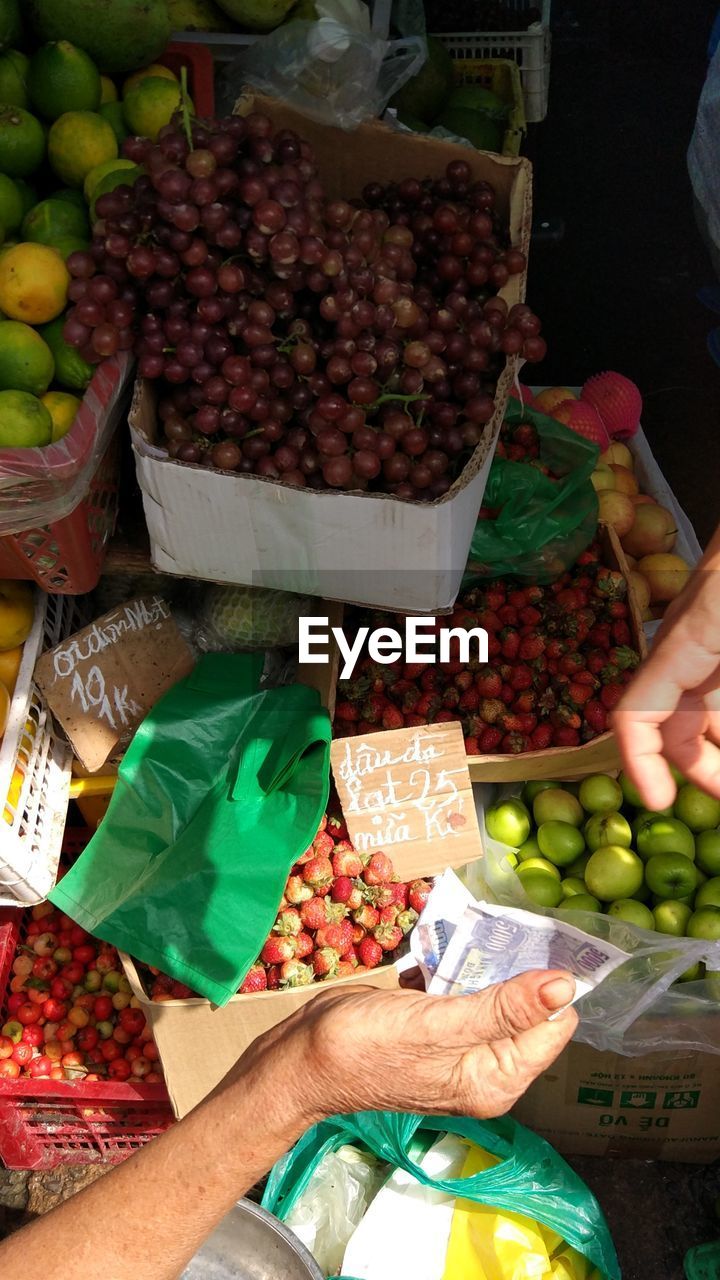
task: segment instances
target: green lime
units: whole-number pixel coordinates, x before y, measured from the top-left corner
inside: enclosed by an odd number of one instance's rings
[[[87,215],[87,204],[81,191],[71,188],[61,188],[51,194],[50,198],[54,200],[60,200],[71,204],[80,210],[85,215]]]
[[[109,174],[124,170],[134,170],[136,166],[133,161],[116,157],[100,164],[90,171],[85,178],[83,186],[84,197],[88,204],[92,203],[93,197],[99,182]]]
[[[6,234],[18,229],[22,221],[23,215],[23,204],[21,192],[15,182],[4,174],[0,174],[0,223]]]
[[[99,113],[110,125],[114,132],[119,146],[129,135],[125,123],[123,104],[115,100],[101,104],[99,109]]]
[[[31,58],[28,74],[28,90],[34,107],[41,116],[53,121],[68,111],[94,111],[99,107],[101,98],[101,84],[99,71],[86,53],[66,40],[44,44]]]
[[[111,126],[99,114],[89,111],[69,111],[60,116],[51,126],[48,141],[48,156],[51,166],[64,184],[73,187],[82,187],[85,178],[92,169],[103,162],[117,156],[118,152],[117,140]]]
[[[22,35],[22,28],[20,0],[0,0],[0,50],[18,43]]]
[[[58,252],[64,261],[72,254],[76,252],[87,252],[90,246],[90,240],[76,237],[60,237],[49,246]]]
[[[13,105],[28,108],[27,74],[29,60],[23,53],[15,49],[8,49],[0,55],[0,102],[6,105]]]
[[[46,392],[52,380],[54,372],[54,360],[50,349],[36,330],[22,322],[3,320],[0,324],[0,390],[14,390],[28,392],[35,396],[39,396]]]
[[[20,106],[1,106],[0,111],[0,171],[12,177],[24,177],[34,172],[42,162],[45,154],[45,133],[39,120]]]
[[[14,178],[15,185],[20,193],[22,205],[22,217],[37,203],[38,199],[35,189],[28,183],[23,178]]]
[[[181,89],[177,81],[156,76],[152,76],[143,80],[135,87],[128,92],[124,99],[124,112],[126,125],[132,134],[155,140],[160,130],[169,123],[181,102]]]
[[[86,213],[67,201],[50,198],[40,202],[26,215],[22,225],[23,240],[53,245],[60,239],[71,237],[77,239],[86,239],[89,234],[89,226]]]
[[[53,426],[52,418],[48,410],[37,397],[26,392],[15,390],[1,390],[0,395],[0,448],[45,446],[51,442]]]
[[[83,359],[79,351],[66,342],[62,334],[66,317],[61,315],[54,320],[39,328],[39,333],[52,352],[55,363],[55,381],[62,387],[83,393],[91,381],[94,372],[93,366]]]
[[[99,181],[95,188],[91,204],[91,217],[94,221],[96,216],[95,211],[96,204],[101,195],[108,194],[117,187],[123,185],[133,186],[144,170],[139,166],[133,166],[133,169],[114,170]]]

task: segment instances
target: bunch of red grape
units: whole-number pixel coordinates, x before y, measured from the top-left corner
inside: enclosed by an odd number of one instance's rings
[[[126,139],[123,153],[145,169],[135,182],[98,197],[92,249],[69,256],[71,309],[64,336],[92,362],[131,348],[138,354],[140,375],[165,383],[159,407],[169,455],[183,462],[255,474],[301,487],[381,490],[405,499],[437,499],[447,492],[479,442],[493,414],[496,381],[509,354],[540,361],[546,352],[538,318],[523,303],[510,308],[496,292],[527,265],[496,213],[494,189],[486,182],[472,182],[469,164],[454,160],[442,179],[366,186],[362,201],[327,200],[309,146],[290,130],[275,132],[269,117],[255,114],[191,126],[187,136],[178,120],[161,131],[157,141]]]

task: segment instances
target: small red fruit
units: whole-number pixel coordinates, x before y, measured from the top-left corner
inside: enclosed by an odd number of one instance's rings
[[[357,954],[361,964],[370,969],[376,967],[382,962],[384,954],[382,946],[373,938],[369,937],[364,937],[357,947]]]
[[[371,886],[384,884],[390,881],[394,873],[392,862],[386,854],[379,852],[372,855],[363,873],[363,878],[366,884]]]
[[[249,994],[266,990],[267,988],[267,976],[264,967],[260,964],[254,964],[248,971],[239,989],[239,994]]]

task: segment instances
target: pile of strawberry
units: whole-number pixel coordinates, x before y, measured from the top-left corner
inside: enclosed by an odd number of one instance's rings
[[[540,458],[540,438],[535,426],[531,423],[521,423],[513,426],[504,420],[501,428],[495,451],[495,456],[518,462],[533,462]]]
[[[32,908],[31,918],[11,968],[12,975],[0,1031],[0,1079],[24,1077],[62,1081],[81,1079],[163,1083],[158,1051],[138,1000],[134,997],[115,948],[97,940],[46,901]]]
[[[334,736],[351,736],[380,730],[452,721],[461,722],[467,754],[513,753],[581,745],[608,730],[610,715],[640,659],[632,645],[626,581],[620,573],[603,565],[597,541],[580,556],[575,567],[547,586],[520,586],[501,579],[462,592],[450,616],[437,619],[437,627],[485,628],[488,634],[488,664],[459,661],[457,640],[450,639],[451,662],[431,664],[395,662],[386,666],[361,657],[351,680],[339,682],[334,724]],[[388,614],[357,617],[358,625],[388,626]]]
[[[318,980],[352,976],[374,968],[392,958],[422,912],[432,887],[428,881],[420,879],[407,883],[396,878],[391,860],[383,851],[361,856],[348,839],[347,827],[341,818],[324,816],[312,845],[302,855],[290,871],[273,929],[240,988],[239,994],[300,987]],[[172,980],[156,972],[149,989],[153,1001],[171,999]]]

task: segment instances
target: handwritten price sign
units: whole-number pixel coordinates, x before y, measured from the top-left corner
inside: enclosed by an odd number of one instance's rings
[[[480,837],[460,724],[451,722],[334,740],[331,749],[331,764],[338,794],[353,844],[361,852],[386,851],[400,876],[421,876],[437,872],[447,866],[458,867],[481,855]]]

